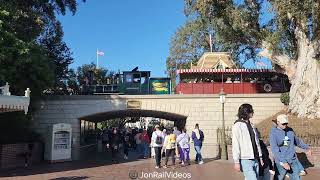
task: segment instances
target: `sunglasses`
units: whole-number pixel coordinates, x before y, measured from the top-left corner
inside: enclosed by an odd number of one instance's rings
[[[288,125],[288,123],[284,123],[282,124],[283,126]]]

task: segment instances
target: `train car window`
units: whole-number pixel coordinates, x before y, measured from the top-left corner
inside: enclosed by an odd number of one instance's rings
[[[132,74],[127,74],[126,77],[126,81],[127,83],[131,83],[133,80]]]
[[[136,83],[140,83],[141,79],[140,74],[133,74],[133,82]]]
[[[96,88],[95,92],[98,93],[103,93],[103,86],[96,86]]]
[[[141,77],[141,84],[147,83],[146,82],[146,77]]]

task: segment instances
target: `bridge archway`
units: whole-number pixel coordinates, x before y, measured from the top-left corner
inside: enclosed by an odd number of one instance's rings
[[[133,109],[128,109],[124,110],[117,110],[109,111],[88,115],[78,118],[80,122],[80,141],[81,147],[85,148],[86,147],[91,147],[87,145],[100,144],[97,141],[97,136],[99,131],[97,127],[97,123],[104,122],[113,119],[117,119],[122,118],[120,119],[131,117],[150,117],[163,119],[174,122],[174,126],[178,127],[178,129],[183,129],[186,124],[187,116],[169,112],[153,110]],[[91,156],[97,154],[97,152],[92,151],[88,150],[89,151],[83,150],[84,153],[81,153],[80,157],[86,159]],[[85,141],[88,140],[85,135],[88,135],[85,131],[89,130],[89,132],[93,132],[94,136],[93,140]],[[149,129],[151,126],[147,127],[148,131],[152,132],[152,129]],[[86,129],[88,127],[88,123],[91,129]],[[135,122],[134,120],[129,122]],[[89,133],[89,136],[93,134]],[[99,149],[98,152],[102,152]],[[122,125],[118,127],[123,127]]]
[[[161,111],[151,110],[131,109],[127,109],[125,110],[121,110],[109,111],[101,113],[98,113],[81,117],[80,116],[79,120],[84,120],[96,123],[105,121],[111,119],[119,118],[132,117],[151,117],[158,118],[179,122],[180,127],[182,128],[184,127],[186,122],[187,116],[174,113]]]

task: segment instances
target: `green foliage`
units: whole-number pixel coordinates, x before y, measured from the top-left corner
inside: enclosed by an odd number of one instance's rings
[[[1,113],[0,116],[0,144],[8,144],[12,143],[31,142],[38,141],[40,140],[40,136],[39,135],[28,128],[31,124],[30,116],[26,116],[23,112],[11,112],[7,113]]]
[[[61,24],[56,18],[56,14],[65,14],[67,9],[74,14],[76,11],[76,0],[55,0],[51,1],[47,0],[14,1],[0,0],[0,81],[8,81],[11,85],[11,90],[13,94],[22,95],[27,87],[31,88],[33,100],[38,98],[43,90],[57,85],[67,74],[68,66],[72,61],[71,52],[62,39],[63,35]]]
[[[45,88],[55,87],[66,74],[68,69],[68,65],[72,62],[71,52],[62,39],[63,35],[61,24],[56,18],[56,14],[65,14],[68,9],[74,14],[76,11],[77,0],[30,0],[22,1],[0,0],[0,82],[10,82],[10,92],[15,95],[23,95],[26,88],[31,88],[31,103],[29,112],[33,111],[33,102],[38,99]],[[28,130],[30,117],[20,113],[6,113],[0,114],[0,131],[1,143],[10,143],[16,141],[27,141],[36,137],[34,133]]]
[[[99,129],[116,128],[122,128],[124,127],[126,123],[132,122],[136,122],[140,120],[140,117],[125,117],[127,118],[123,118],[111,119],[107,120],[98,124]]]
[[[285,92],[287,93],[282,93],[280,97],[281,102],[285,105],[289,105],[290,99],[289,92]]]
[[[106,84],[107,82],[107,77],[111,77],[114,73],[114,72],[108,70],[102,67],[99,67],[99,69],[96,69],[96,65],[93,63],[89,64],[85,64],[77,68],[77,80],[81,85],[85,77],[89,77],[91,71],[93,74],[94,85],[95,84]]]
[[[263,48],[263,42],[267,42],[271,45],[269,50],[277,54],[285,54],[294,59],[297,57],[297,48],[298,37],[297,30],[301,30],[310,42],[316,42],[320,37],[320,1],[290,0],[286,1],[280,0],[243,0],[239,1],[231,0],[185,0],[185,14],[188,19],[186,23],[178,29],[171,42],[170,54],[167,60],[167,66],[168,72],[173,72],[176,66],[176,62],[181,62],[187,64],[196,60],[204,51],[208,51],[208,45],[207,41],[209,34],[214,35],[214,50],[231,52],[232,57],[241,65],[250,60],[257,61],[259,51]],[[206,46],[198,45],[202,43],[207,44]]]

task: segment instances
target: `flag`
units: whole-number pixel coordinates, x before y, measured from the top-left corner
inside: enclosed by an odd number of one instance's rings
[[[260,67],[264,67],[267,66],[264,62],[260,61],[259,61],[255,63],[257,64],[256,65]]]
[[[97,50],[97,55],[104,56],[104,52]]]

